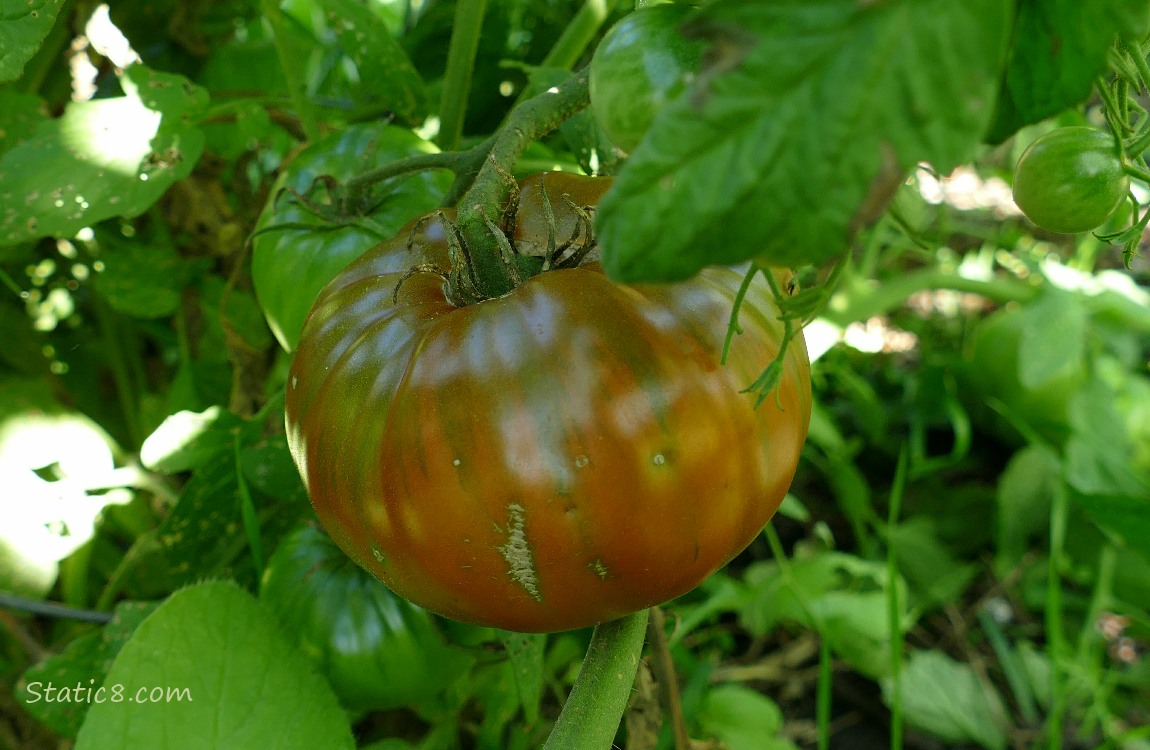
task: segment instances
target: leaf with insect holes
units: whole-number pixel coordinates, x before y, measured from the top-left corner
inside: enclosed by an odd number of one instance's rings
[[[401,121],[414,125],[422,121],[426,108],[426,93],[423,81],[411,61],[382,18],[359,2],[352,0],[323,0],[328,22],[345,54],[356,65],[358,77],[357,101],[366,104],[374,104],[395,113]]]
[[[208,93],[179,75],[155,72],[137,64],[120,77],[126,96],[70,103],[60,118],[43,121],[32,136],[5,150],[0,158],[0,245],[11,245],[42,237],[71,237],[83,228],[115,216],[137,216],[155,203],[173,183],[188,176],[203,151],[203,133],[188,119],[207,105]]]
[[[889,198],[915,163],[927,160],[944,173],[973,156],[990,122],[1014,6],[1007,0],[896,0],[866,4],[851,0],[718,0],[700,10],[687,29],[710,40],[709,64],[686,92],[662,110],[600,204],[595,218],[606,271],[623,282],[682,280],[709,264],[733,264],[754,257],[778,265],[792,266],[822,262],[846,252],[855,233],[881,215]]]

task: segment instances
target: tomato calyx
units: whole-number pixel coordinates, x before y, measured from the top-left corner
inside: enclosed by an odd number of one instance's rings
[[[599,245],[593,231],[594,203],[610,183],[610,179],[555,173],[544,173],[525,179],[526,197],[518,183],[514,183],[507,203],[503,208],[498,222],[483,216],[486,233],[498,251],[501,268],[513,289],[535,275],[555,270],[575,268],[594,257]],[[455,306],[462,307],[506,294],[489,292],[476,261],[475,251],[462,232],[454,210],[439,210],[426,215],[412,225],[406,247],[408,251],[417,250],[427,228],[433,223],[442,227],[448,262],[446,266],[430,263],[420,263],[413,266],[401,277],[393,292],[393,300],[398,300],[401,286],[415,274],[430,273],[444,280],[447,297]],[[557,180],[583,189],[585,194],[543,184],[552,175],[560,175]]]

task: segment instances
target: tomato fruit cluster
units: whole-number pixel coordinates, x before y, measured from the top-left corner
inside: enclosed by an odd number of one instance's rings
[[[595,51],[590,65],[589,86],[592,112],[600,126],[614,144],[626,152],[633,151],[645,135],[659,111],[682,92],[701,67],[703,46],[701,42],[686,38],[678,28],[691,11],[689,7],[676,4],[663,4],[640,9],[626,16],[609,30]]]
[[[327,677],[344,707],[354,710],[379,710],[412,704],[441,692],[468,669],[474,660],[463,651],[448,644],[439,633],[430,613],[395,595],[346,557],[321,529],[305,524],[288,535],[278,546],[265,571],[259,596],[277,615],[288,632]]]
[[[1074,233],[1089,231],[1103,224],[1116,210],[1128,193],[1131,179],[1124,171],[1121,154],[1113,137],[1107,133],[1088,127],[1064,127],[1041,136],[1026,149],[1016,165],[1013,189],[1013,199],[1026,216],[1038,226],[1053,232]]]
[[[726,363],[719,362],[742,273],[725,268],[709,268],[687,283],[622,285],[609,281],[591,253],[576,267],[540,272],[504,296],[460,307],[450,303],[441,276],[427,270],[451,265],[447,216],[427,216],[353,262],[322,292],[305,326],[290,370],[286,405],[288,442],[320,520],[344,552],[393,590],[427,609],[466,622],[529,632],[563,631],[614,619],[686,593],[745,548],[777,509],[794,477],[810,414],[809,362],[800,335],[786,351],[779,388],[757,409],[747,387],[777,355],[784,330],[773,297],[763,283],[750,286]],[[611,180],[554,174],[525,181],[509,233],[518,247],[546,246],[553,227],[577,226],[581,207],[594,205]]]

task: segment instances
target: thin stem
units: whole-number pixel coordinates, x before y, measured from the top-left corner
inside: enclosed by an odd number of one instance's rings
[[[106,623],[112,619],[112,614],[108,612],[77,608],[46,601],[32,600],[6,593],[0,592],[0,609],[26,612],[32,614],[56,618],[99,623]]]
[[[587,0],[569,23],[540,65],[545,67],[569,69],[577,63],[598,32],[606,19],[618,4],[618,0]]]
[[[641,656],[649,611],[643,610],[618,620],[600,624],[595,629],[582,667],[569,696],[543,750],[607,750],[611,747],[631,692]]]
[[[564,83],[527,100],[513,110],[506,123],[499,131],[490,153],[471,187],[459,201],[459,229],[472,261],[474,275],[484,297],[499,297],[514,288],[513,280],[498,242],[488,228],[491,223],[498,224],[502,218],[501,209],[514,182],[511,172],[518,158],[532,141],[550,132],[565,120],[588,105],[588,73],[585,68]]]
[[[1135,65],[1144,88],[1150,90],[1150,67],[1138,44],[1124,39],[1119,39],[1119,47]]]
[[[904,640],[902,631],[901,602],[899,596],[897,554],[894,531],[897,526],[901,511],[901,503],[907,475],[907,453],[905,449],[900,454],[888,502],[888,513],[886,529],[887,555],[886,559],[888,626],[890,630],[890,665],[892,686],[891,701],[891,722],[890,747],[894,750],[900,750],[903,745],[903,713],[901,679],[902,655]]]
[[[429,169],[447,169],[457,175],[457,182],[461,179],[466,179],[468,186],[480,169],[496,139],[492,136],[480,143],[465,151],[419,154],[397,160],[357,175],[346,182],[344,190],[344,213],[352,214],[360,206],[372,185],[399,176]]]
[[[456,8],[440,104],[440,128],[436,143],[445,151],[456,150],[462,134],[477,49],[480,39],[487,0],[459,0]]]
[[[305,85],[295,61],[295,56],[289,48],[287,40],[286,22],[282,13],[279,0],[262,0],[261,5],[264,15],[272,29],[276,49],[293,104],[308,141],[316,141],[320,132],[317,118],[306,96]]]
[[[912,295],[921,291],[944,289],[979,295],[1000,303],[1015,301],[1024,302],[1032,299],[1040,293],[1038,288],[1026,282],[1003,279],[982,280],[965,278],[937,269],[926,269],[896,278],[885,280],[878,286],[853,289],[844,293],[847,305],[828,307],[824,312],[824,317],[839,326],[845,326],[898,308]]]
[[[658,689],[664,713],[669,716],[673,732],[675,750],[689,750],[691,742],[682,708],[675,669],[665,634],[665,617],[659,606],[650,609],[650,617],[647,628],[647,639],[651,646],[651,667]]]
[[[1048,656],[1050,660],[1050,707],[1047,719],[1047,745],[1050,750],[1060,750],[1063,746],[1063,720],[1066,707],[1065,685],[1063,679],[1063,663],[1066,645],[1062,622],[1063,616],[1061,580],[1061,574],[1069,511],[1069,494],[1065,485],[1059,482],[1055,488],[1050,514],[1050,552],[1047,579],[1045,623]]]
[[[139,392],[138,383],[133,380],[132,373],[134,369],[127,364],[131,358],[138,357],[138,350],[129,351],[124,347],[120,327],[117,322],[118,318],[110,313],[104,301],[97,297],[93,297],[93,306],[98,328],[100,329],[104,350],[107,355],[124,421],[128,439],[132,448],[136,449],[142,444],[143,438],[139,415],[137,396]]]
[[[1128,163],[1123,165],[1123,171],[1141,181],[1146,183],[1150,183],[1150,170],[1135,164]],[[1146,143],[1150,143],[1150,139],[1148,139]]]
[[[816,700],[816,715],[818,735],[817,750],[828,750],[830,745],[832,704],[833,670],[833,657],[829,640],[824,637],[820,639],[819,652],[819,670]]]

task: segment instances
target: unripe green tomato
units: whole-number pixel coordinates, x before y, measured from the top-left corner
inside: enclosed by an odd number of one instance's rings
[[[341,703],[350,710],[379,710],[409,705],[435,696],[462,675],[474,661],[466,652],[448,644],[440,634],[432,614],[398,596],[346,557],[324,531],[308,523],[286,536],[268,562],[259,596],[274,612],[302,650],[328,678]]]
[[[348,126],[306,146],[284,167],[257,222],[252,254],[252,277],[255,291],[271,330],[286,352],[294,350],[307,313],[320,291],[339,271],[375,244],[393,234],[409,220],[439,205],[451,178],[443,171],[427,171],[388,180],[371,191],[369,208],[364,215],[324,218],[290,193],[301,194],[319,204],[319,210],[335,212],[331,194],[316,183],[320,177],[330,177],[341,183],[363,172],[404,158],[436,151],[436,147],[405,128],[385,123],[367,123]]]
[[[701,67],[703,43],[684,37],[678,27],[692,10],[688,5],[662,4],[642,8],[626,16],[608,31],[596,50],[591,61],[589,83],[591,107],[597,121],[612,142],[625,152],[633,151],[647,132],[658,112],[681,93]]]
[[[1128,193],[1131,179],[1124,171],[1122,157],[1114,138],[1110,134],[1088,127],[1068,127],[1055,130],[1040,137],[1029,146],[1020,158],[1015,169],[1013,196],[1017,205],[1034,224],[1051,232],[1074,233],[1089,231],[1103,224],[1116,210]]]

